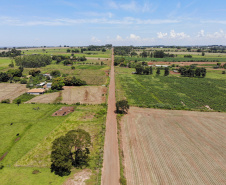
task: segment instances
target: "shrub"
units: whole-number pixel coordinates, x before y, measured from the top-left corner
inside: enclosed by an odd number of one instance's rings
[[[10,104],[10,99],[5,99],[1,101],[1,103],[5,103]]]

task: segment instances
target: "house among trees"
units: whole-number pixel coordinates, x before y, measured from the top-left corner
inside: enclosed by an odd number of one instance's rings
[[[28,91],[27,90],[27,94],[35,95],[39,95],[44,94],[45,90],[40,88],[38,89],[32,89]]]
[[[51,77],[50,73],[46,73],[42,75],[46,77],[48,76],[50,80],[51,78],[52,80],[52,75]]]

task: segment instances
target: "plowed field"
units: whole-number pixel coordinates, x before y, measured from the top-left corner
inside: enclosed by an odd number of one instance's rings
[[[121,124],[122,124],[122,132],[123,148],[125,163],[125,171],[128,185],[147,184],[205,184],[213,184],[220,185],[226,184],[226,113],[209,112],[207,113],[201,112],[181,111],[163,110],[136,108],[132,107],[129,111],[129,114],[123,117]]]
[[[4,100],[5,99],[10,99],[11,101],[19,96],[23,94],[27,91],[29,90],[25,87],[27,86],[23,84],[16,84],[4,83],[0,83],[0,101]]]

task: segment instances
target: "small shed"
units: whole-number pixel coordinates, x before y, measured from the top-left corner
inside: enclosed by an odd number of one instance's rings
[[[46,88],[50,89],[52,84],[53,83],[47,83],[46,86]]]
[[[45,90],[43,89],[32,89],[28,91],[27,90],[27,94],[36,95],[44,94]]]

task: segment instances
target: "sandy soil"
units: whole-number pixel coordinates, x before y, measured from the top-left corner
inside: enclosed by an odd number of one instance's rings
[[[83,185],[87,184],[84,182],[89,179],[92,174],[92,172],[88,170],[84,170],[78,173],[75,173],[74,177],[67,180],[63,185]]]
[[[115,103],[116,103],[115,96],[115,86],[114,65],[114,55],[112,55],[112,60],[110,76],[109,94],[108,99],[108,107],[106,125],[105,141],[104,148],[104,157],[103,161],[102,178],[101,184],[104,185],[115,185],[119,184],[120,175],[119,158],[118,147],[117,128],[117,124],[116,115],[114,111],[116,110]]]
[[[125,163],[125,170],[128,185],[147,184],[205,184],[214,184],[223,185],[226,181],[226,126],[226,113],[210,112],[179,111],[169,110],[148,109],[131,107],[128,115],[125,115],[122,120],[122,126],[123,148]]]
[[[23,94],[29,90],[27,87],[26,89],[26,85],[22,84],[18,84],[4,83],[0,83],[0,101],[4,100],[5,99],[10,99],[11,101],[19,96]]]
[[[64,87],[64,89],[62,92],[62,96],[63,100],[61,101],[62,103],[73,104],[79,102],[82,104],[100,104],[105,102],[105,97],[107,90],[107,88],[106,87],[98,86],[83,86],[79,87]]]
[[[102,86],[83,86],[77,87],[69,86],[65,86],[63,91],[62,92],[62,99],[61,103],[72,104],[79,102],[82,104],[98,104],[105,103],[106,97],[107,88]],[[31,102],[38,103],[54,103],[55,100],[60,96],[59,92],[55,92],[55,93],[46,94],[38,96],[28,101],[27,103],[33,103]]]

